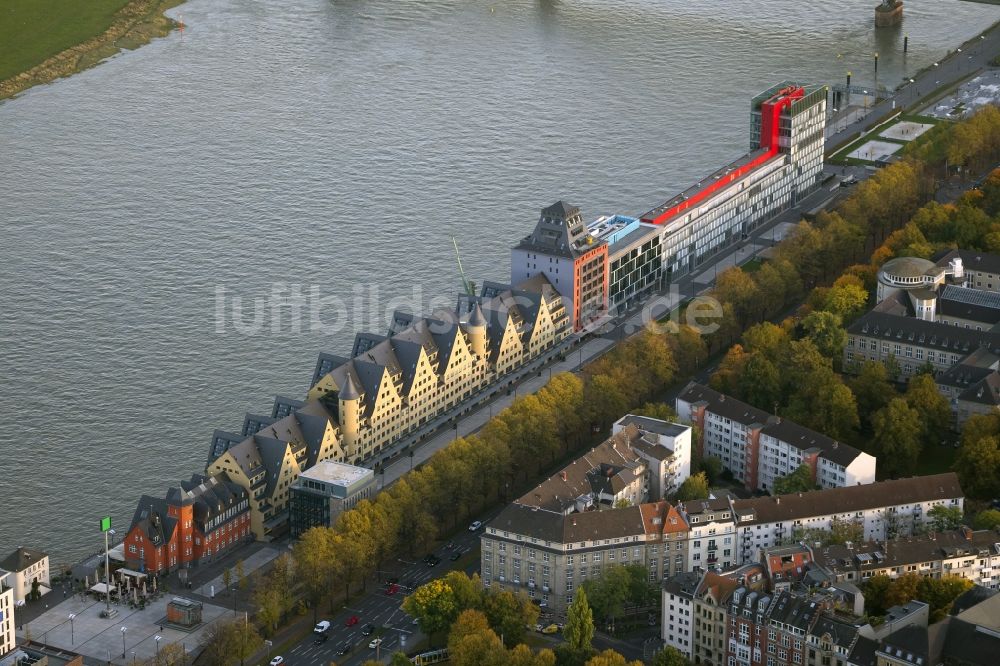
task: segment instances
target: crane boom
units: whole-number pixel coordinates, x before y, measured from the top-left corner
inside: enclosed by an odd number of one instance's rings
[[[472,283],[468,281],[464,272],[456,239],[452,237],[457,262],[463,287],[467,295],[471,296],[475,296],[475,291]]]

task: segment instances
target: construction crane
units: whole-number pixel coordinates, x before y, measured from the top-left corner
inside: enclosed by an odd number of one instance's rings
[[[467,295],[471,297],[475,297],[475,285],[466,278],[462,264],[456,239],[452,237],[457,262],[463,287]]]

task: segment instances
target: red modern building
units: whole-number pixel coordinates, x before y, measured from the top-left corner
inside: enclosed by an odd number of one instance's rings
[[[146,572],[159,573],[189,567],[212,560],[251,540],[249,502],[246,490],[230,481],[225,474],[208,477],[194,474],[189,480],[169,489],[165,499],[143,496],[140,500],[124,543],[126,565],[130,568]]]

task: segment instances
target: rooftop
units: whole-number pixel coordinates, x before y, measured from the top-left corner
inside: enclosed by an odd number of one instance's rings
[[[882,266],[881,271],[889,275],[897,277],[908,277],[912,278],[919,277],[926,275],[932,275],[937,272],[937,267],[935,263],[926,259],[915,257],[898,257],[888,261]]]
[[[18,547],[15,551],[2,560],[0,560],[0,569],[15,573],[23,571],[33,565],[44,559],[48,558],[48,554],[39,550]]]
[[[371,469],[328,460],[323,460],[300,474],[300,479],[308,479],[338,485],[349,485],[368,477],[373,477],[374,473]]]

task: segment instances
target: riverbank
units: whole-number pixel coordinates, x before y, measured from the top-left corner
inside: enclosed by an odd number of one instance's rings
[[[131,0],[118,9],[110,8],[108,16],[90,15],[91,31],[101,31],[89,38],[86,25],[79,16],[66,18],[67,23],[77,22],[72,26],[44,27],[45,37],[59,49],[58,39],[84,39],[79,42],[61,50],[34,65],[0,81],[0,100],[11,97],[33,86],[50,82],[94,66],[124,49],[134,49],[166,35],[179,26],[178,22],[164,15],[167,9],[182,4],[183,0]],[[39,7],[37,11],[25,10],[11,22],[13,29],[20,29],[25,42],[37,48],[31,39],[36,16],[45,13],[45,8]],[[32,53],[17,52],[16,44],[11,57],[26,60],[25,66],[30,65]]]

